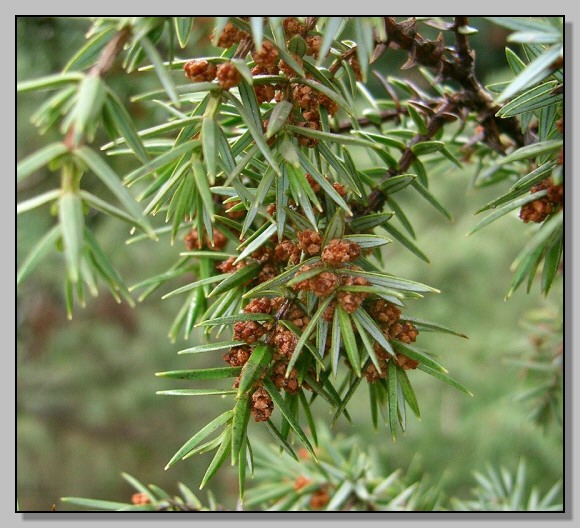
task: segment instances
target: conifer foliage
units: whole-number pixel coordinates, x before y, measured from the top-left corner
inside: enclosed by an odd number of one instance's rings
[[[452,364],[451,352],[430,351],[429,334],[435,331],[466,338],[445,323],[416,318],[408,301],[428,299],[437,288],[391,273],[381,251],[386,244],[400,244],[411,257],[429,261],[415,241],[415,231],[397,194],[405,188],[447,218],[451,215],[429,186],[430,169],[438,165],[476,166],[475,187],[508,181],[512,186],[478,211],[489,213],[471,229],[473,233],[514,210],[533,230],[523,240],[508,296],[526,281],[529,289],[538,273],[546,295],[560,269],[563,250],[563,27],[561,18],[490,17],[491,22],[508,28],[518,51],[505,50],[514,79],[486,88],[475,75],[475,54],[468,37],[478,31],[461,16],[444,18],[348,17],[218,17],[211,20],[214,55],[198,57],[183,56],[200,20],[189,17],[110,17],[93,19],[85,43],[60,73],[19,83],[18,91],[44,90],[48,96],[33,118],[41,133],[56,128],[62,136],[18,163],[18,182],[47,167],[60,177],[54,189],[17,205],[19,215],[50,202],[55,212],[53,224],[18,270],[18,282],[23,282],[52,250],[61,251],[66,268],[64,281],[69,315],[102,287],[131,305],[152,295],[184,299],[170,330],[171,340],[190,339],[195,328],[204,328],[207,341],[179,351],[188,369],[156,373],[160,378],[190,380],[192,387],[164,390],[159,393],[199,398],[226,397],[232,405],[178,446],[167,467],[198,453],[216,452],[200,484],[203,488],[227,460],[238,468],[241,497],[248,473],[253,470],[252,424],[265,427],[289,456],[298,459],[296,444],[316,460],[317,422],[311,411],[314,400],[323,400],[331,409],[332,421],[350,419],[349,402],[359,389],[369,392],[369,417],[378,428],[383,420],[393,436],[405,429],[409,413],[420,418],[420,398],[412,386],[418,376],[429,375],[469,395],[469,390],[438,360]],[[111,215],[126,225],[128,242],[184,245],[179,258],[170,269],[131,286],[125,283],[91,229],[87,214]],[[159,88],[133,98],[160,111],[166,118],[150,128],[137,130],[130,107],[106,80],[112,66],[123,68],[127,75],[155,74]],[[393,76],[374,67],[384,54],[400,56],[402,69]],[[108,159],[112,156],[127,156],[136,167],[126,174],[117,174]],[[101,197],[85,189],[84,181],[97,179],[108,192]],[[203,352],[216,358],[213,368],[195,368],[196,357]],[[405,70],[416,69],[426,81],[421,85],[404,76]],[[111,142],[95,145],[97,131],[107,133]],[[435,40],[421,37],[424,28],[439,30]],[[379,82],[381,94],[370,94],[369,80]]]

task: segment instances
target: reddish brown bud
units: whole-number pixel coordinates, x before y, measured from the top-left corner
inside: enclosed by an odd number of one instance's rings
[[[220,85],[224,89],[228,89],[238,85],[241,80],[241,75],[235,66],[231,62],[227,62],[220,65],[217,70],[217,78]]]
[[[338,266],[342,264],[356,260],[360,255],[360,246],[354,242],[348,240],[338,239],[334,239],[327,244],[322,253],[322,258],[324,262],[333,266]]]
[[[184,64],[183,69],[187,78],[194,82],[210,82],[215,79],[217,70],[216,66],[204,59],[195,59],[189,61]]]

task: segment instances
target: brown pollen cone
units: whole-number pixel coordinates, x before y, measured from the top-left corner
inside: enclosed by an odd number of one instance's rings
[[[184,64],[183,69],[187,78],[194,82],[210,82],[214,80],[216,76],[217,70],[216,66],[204,59],[195,59],[189,61]]]
[[[339,266],[342,264],[356,260],[360,255],[360,246],[356,243],[349,240],[339,239],[333,239],[327,244],[322,252],[322,260],[328,264],[335,266]]]
[[[223,89],[228,89],[238,85],[241,80],[241,75],[235,66],[229,62],[220,64],[217,70],[217,78],[220,85]]]
[[[233,336],[235,340],[239,340],[244,341],[249,344],[254,343],[267,332],[267,328],[255,321],[240,321],[234,324]]]
[[[255,421],[258,422],[267,421],[273,412],[274,406],[272,399],[268,393],[261,386],[252,394],[251,409],[251,414]]]
[[[237,367],[242,366],[247,362],[251,354],[251,347],[244,345],[240,346],[232,347],[223,357],[226,363],[233,367]]]
[[[309,256],[313,256],[320,253],[322,242],[322,236],[318,232],[310,230],[306,230],[298,233],[297,234],[300,249],[305,252]]]

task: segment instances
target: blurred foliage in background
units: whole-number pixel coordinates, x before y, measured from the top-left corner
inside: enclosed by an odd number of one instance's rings
[[[455,347],[444,354],[448,366],[474,394],[473,399],[427,376],[416,376],[415,390],[421,397],[422,421],[412,420],[394,443],[385,429],[372,430],[366,393],[349,403],[353,426],[340,419],[333,434],[357,436],[362,451],[372,446],[381,476],[397,471],[422,476],[458,500],[457,510],[473,499],[474,471],[486,476],[486,466],[503,467],[515,475],[522,459],[526,461],[526,479],[544,495],[563,474],[563,429],[557,418],[562,414],[550,394],[561,394],[558,374],[562,359],[562,283],[559,275],[547,299],[537,289],[516,291],[507,303],[502,301],[513,277],[510,269],[526,227],[516,217],[506,217],[471,238],[464,237],[477,222],[473,212],[497,196],[497,189],[473,187],[473,168],[449,170],[449,166],[430,176],[431,188],[455,219],[450,224],[410,192],[401,199],[418,234],[417,242],[433,264],[420,261],[395,243],[383,250],[390,271],[437,287],[443,294],[412,306],[417,317],[442,322],[470,337],[461,343],[432,333],[433,350]],[[136,489],[120,477],[121,471],[176,494],[179,481],[195,490],[211,457],[163,469],[177,447],[218,412],[215,407],[195,405],[190,398],[165,398],[154,393],[171,387],[153,373],[182,367],[175,350],[196,344],[198,335],[172,344],[167,335],[180,301],[151,296],[134,310],[126,303],[119,304],[104,290],[69,322],[59,282],[61,261],[55,258],[28,280],[18,292],[17,363],[17,495],[22,511],[73,510],[76,506],[59,500],[62,496],[93,497],[127,503]],[[87,21],[60,17],[17,17],[17,80],[33,78],[60,70],[83,43]],[[158,244],[154,253],[147,244],[125,245],[126,233],[105,215],[87,220],[121,273],[135,283],[172,265],[183,247]],[[469,22],[480,31],[470,39],[477,54],[478,75],[487,85],[509,77],[504,53],[506,30],[474,17]],[[18,98],[17,158],[23,158],[46,142],[29,123],[34,110],[42,100],[42,94],[28,93]],[[18,265],[47,227],[45,211],[33,211],[17,218]],[[235,472],[224,466],[209,486],[217,501],[230,509],[235,508],[237,485]],[[113,69],[107,81],[125,98],[158,85],[144,74],[142,82]],[[210,49],[209,24],[198,18],[198,31],[182,55],[200,56]],[[18,189],[18,202],[51,187],[48,171],[25,181]],[[152,126],[159,121],[155,108],[133,104],[130,109],[138,127]],[[404,57],[388,52],[375,67],[397,73]],[[120,174],[130,170],[124,157],[109,161]],[[541,386],[534,382],[539,371],[547,382]],[[320,418],[330,420],[325,407],[320,407]],[[264,432],[264,446],[272,439]],[[197,495],[206,503],[206,491]]]

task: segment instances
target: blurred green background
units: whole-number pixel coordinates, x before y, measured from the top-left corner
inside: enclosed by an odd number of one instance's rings
[[[164,289],[134,308],[118,303],[105,291],[74,313],[73,321],[67,321],[63,297],[61,255],[53,254],[18,291],[17,362],[17,497],[21,511],[71,510],[75,507],[60,502],[60,496],[77,496],[129,502],[133,490],[119,475],[124,472],[176,494],[178,480],[196,490],[212,454],[194,457],[163,471],[174,451],[226,406],[227,402],[159,396],[154,392],[175,387],[177,383],[155,377],[154,372],[219,365],[222,359],[211,355],[179,356],[175,352],[197,343],[198,336],[171,344],[167,332],[183,298],[160,299]],[[562,286],[560,279],[546,300],[540,295],[537,283],[527,295],[522,287],[507,303],[503,300],[511,281],[510,265],[523,244],[528,227],[512,215],[504,218],[470,237],[464,236],[478,219],[473,212],[505,189],[497,188],[474,189],[471,185],[474,167],[457,170],[445,163],[430,176],[431,189],[454,216],[451,223],[414,194],[403,190],[400,203],[413,222],[419,247],[429,256],[431,264],[424,263],[395,242],[384,250],[387,271],[437,287],[442,293],[409,303],[407,313],[444,324],[468,335],[468,340],[446,335],[421,333],[417,344],[436,355],[454,377],[474,393],[472,398],[418,371],[409,371],[421,407],[422,421],[408,416],[408,431],[394,443],[386,426],[373,431],[364,388],[350,404],[353,426],[340,419],[336,428],[380,449],[386,472],[414,465],[448,494],[465,497],[474,483],[472,473],[484,469],[486,464],[501,465],[514,472],[521,457],[527,459],[529,482],[544,492],[563,475],[563,431],[557,422],[542,428],[529,418],[530,404],[513,400],[516,395],[532,385],[522,368],[508,362],[529,352],[533,344],[521,321],[531,312],[541,310],[561,320]],[[82,42],[89,26],[86,20],[45,17],[17,17],[17,79],[24,80],[59,71]],[[127,245],[128,230],[110,219],[90,218],[91,226],[129,285],[169,268],[183,247],[169,245],[166,240]],[[471,39],[477,54],[478,74],[487,84],[506,78],[504,52],[506,32],[474,17],[469,23],[482,31]],[[17,97],[17,159],[21,159],[51,139],[37,134],[29,119],[46,94],[40,93]],[[19,264],[54,219],[46,208],[19,216],[17,227],[17,259]],[[108,79],[124,99],[157,85],[157,80],[143,73],[126,80],[120,70],[113,70]],[[227,509],[235,507],[236,473],[226,464],[208,486]],[[18,201],[58,185],[57,175],[48,172],[39,174],[18,187]],[[129,105],[140,128],[158,122],[157,110],[146,106]],[[199,38],[182,53],[183,58],[208,51],[208,24],[202,23]],[[404,76],[398,69],[406,57],[392,50],[379,66],[390,74]],[[132,167],[124,159],[111,160],[121,175]],[[269,443],[269,434],[253,423],[253,433]],[[320,420],[329,420],[328,407],[317,407]]]

